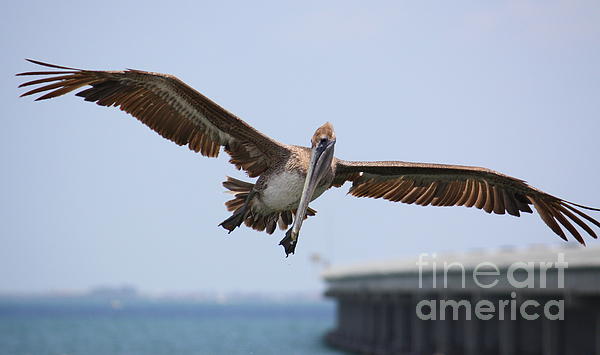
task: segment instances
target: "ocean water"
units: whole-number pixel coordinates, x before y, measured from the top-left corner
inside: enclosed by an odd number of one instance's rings
[[[343,354],[323,345],[323,335],[334,326],[334,305],[326,302],[304,303],[206,304],[187,302],[125,302],[117,304],[103,301],[25,300],[0,301],[0,355],[105,355],[224,354]]]

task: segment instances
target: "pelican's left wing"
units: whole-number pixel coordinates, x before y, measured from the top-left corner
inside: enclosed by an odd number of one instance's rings
[[[356,162],[337,160],[336,173],[333,185],[339,187],[346,181],[353,181],[349,193],[357,197],[383,198],[391,201],[424,206],[456,206],[475,207],[488,213],[503,214],[507,212],[514,216],[520,216],[520,212],[533,213],[529,205],[533,205],[543,220],[557,235],[567,241],[566,235],[559,225],[564,226],[581,244],[585,244],[581,235],[571,222],[577,224],[591,236],[597,238],[596,234],[582,218],[600,228],[600,222],[580,210],[582,208],[596,211],[600,210],[576,204],[553,196],[530,186],[524,181],[485,168],[453,165],[431,164],[394,161],[368,162]]]
[[[272,165],[276,160],[290,153],[285,145],[278,142],[261,133],[231,113],[227,111],[174,76],[137,70],[109,71],[84,70],[59,66],[27,59],[29,62],[60,70],[19,73],[18,77],[36,75],[46,77],[24,83],[19,86],[43,85],[20,96],[45,93],[35,100],[42,100],[60,96],[86,86],[90,87],[75,94],[101,106],[115,106],[130,114],[164,137],[180,145],[186,145],[192,150],[208,157],[217,157],[222,145],[231,157],[230,162],[238,168],[246,171],[250,177],[258,176]]]

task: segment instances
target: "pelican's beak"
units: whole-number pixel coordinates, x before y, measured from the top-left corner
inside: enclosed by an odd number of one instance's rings
[[[316,188],[327,173],[333,157],[334,146],[336,141],[334,140],[323,140],[318,144],[312,148],[310,161],[301,197],[292,228],[287,233],[286,238],[291,238],[292,246],[294,247],[308,207],[309,202],[311,201]],[[293,253],[293,248],[290,252]],[[286,254],[288,252],[286,247]]]

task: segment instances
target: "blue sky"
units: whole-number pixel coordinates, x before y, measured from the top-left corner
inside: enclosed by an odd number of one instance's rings
[[[400,160],[464,164],[488,167],[526,180],[538,188],[576,202],[599,206],[598,135],[600,131],[600,5],[595,1],[516,1],[390,2],[335,1],[315,2],[123,2],[109,1],[87,5],[80,2],[13,2],[0,5],[2,129],[0,135],[0,292],[84,289],[99,284],[133,284],[147,291],[307,291],[320,289],[319,269],[310,263],[309,256],[317,252],[336,265],[415,255],[420,252],[452,251],[561,242],[536,215],[523,217],[491,216],[475,209],[418,207],[346,196],[348,186],[328,192],[312,204],[319,214],[304,223],[297,254],[286,259],[278,243],[284,232],[270,236],[244,228],[229,235],[216,225],[229,216],[222,204],[229,198],[220,185],[226,175],[250,180],[228,163],[225,153],[217,159],[204,158],[163,139],[123,112],[86,103],[72,95],[39,103],[19,98],[21,80],[14,73],[38,69],[22,59],[32,58],[68,66],[95,69],[133,68],[174,74],[266,134],[286,143],[308,145],[313,131],[325,121],[332,121],[337,132],[336,156],[352,160]]]

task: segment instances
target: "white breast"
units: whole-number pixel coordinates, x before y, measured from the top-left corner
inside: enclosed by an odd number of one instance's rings
[[[283,171],[283,172],[270,176],[266,183],[266,188],[260,193],[260,200],[262,203],[264,209],[272,211],[279,211],[296,209],[299,203],[305,182],[305,175],[298,174],[294,172]],[[311,200],[311,201],[321,195],[326,189],[318,187],[317,188]]]

